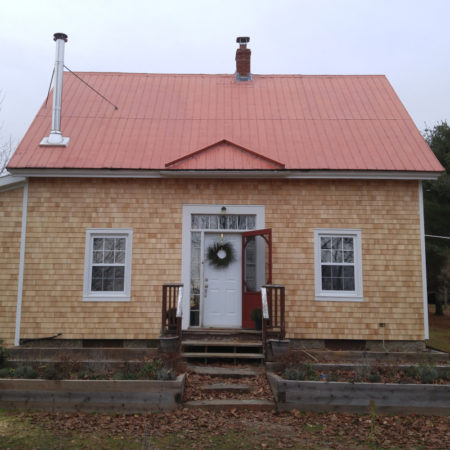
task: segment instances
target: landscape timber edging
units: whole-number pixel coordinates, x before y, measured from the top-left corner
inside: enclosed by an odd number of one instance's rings
[[[50,411],[113,411],[127,413],[156,411],[176,409],[182,403],[185,381],[185,374],[181,374],[174,381],[146,380],[55,380],[33,379],[0,379],[0,408],[23,408]]]
[[[309,411],[323,411],[370,412],[372,403],[374,405],[376,412],[398,414],[450,415],[450,385],[400,384],[362,383],[286,380],[276,374],[267,372],[267,376],[273,392],[278,411],[283,411],[295,409]]]

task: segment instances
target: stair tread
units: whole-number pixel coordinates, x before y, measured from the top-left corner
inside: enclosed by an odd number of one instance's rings
[[[258,375],[259,371],[252,368],[240,367],[228,367],[206,366],[202,366],[188,365],[188,370],[195,373],[203,375],[226,377],[237,377],[235,378],[244,377],[249,377]]]
[[[232,341],[226,340],[228,341],[216,340],[187,340],[182,342],[182,346],[201,346],[220,347],[220,346],[227,347],[225,346],[232,347],[262,347],[263,345],[261,341]]]
[[[275,404],[273,401],[264,399],[216,399],[212,400],[196,400],[185,402],[183,406],[190,408],[230,409],[232,408],[241,409],[264,409],[266,410],[275,408]]]
[[[255,389],[254,387],[247,384],[233,383],[214,383],[210,384],[207,384],[200,386],[200,389],[206,391],[222,391],[243,392],[249,392]]]
[[[185,352],[181,354],[181,357],[187,358],[191,357],[192,358],[228,358],[249,359],[263,359],[264,355],[261,353],[238,353],[202,352]]]

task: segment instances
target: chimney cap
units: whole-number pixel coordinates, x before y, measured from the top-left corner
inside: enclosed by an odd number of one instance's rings
[[[68,36],[64,33],[54,33],[54,41],[58,40],[59,39],[63,39],[66,43],[68,39]]]
[[[236,40],[237,43],[241,44],[245,44],[249,42],[250,41],[250,37],[237,37]]]

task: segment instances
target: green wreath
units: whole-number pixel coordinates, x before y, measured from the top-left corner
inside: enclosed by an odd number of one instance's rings
[[[209,263],[213,266],[217,268],[225,268],[231,263],[235,261],[235,251],[232,245],[228,242],[224,243],[216,242],[210,246],[207,250],[207,258]]]

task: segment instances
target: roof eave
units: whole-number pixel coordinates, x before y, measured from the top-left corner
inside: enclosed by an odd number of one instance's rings
[[[21,187],[26,184],[26,178],[19,176],[8,174],[9,175],[1,176],[0,179],[0,191],[4,191]]]
[[[54,169],[32,168],[10,168],[9,171],[15,176],[31,177],[88,178],[254,178],[297,179],[380,179],[403,180],[435,180],[444,172],[438,171],[400,171],[366,170],[253,170],[229,170],[225,169],[215,170],[194,170],[156,169],[152,170],[132,169]]]

